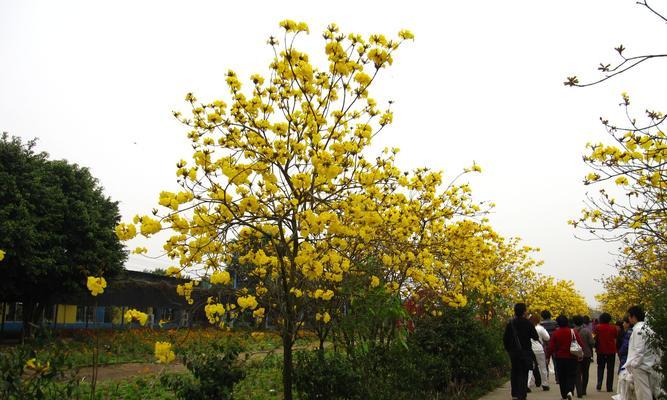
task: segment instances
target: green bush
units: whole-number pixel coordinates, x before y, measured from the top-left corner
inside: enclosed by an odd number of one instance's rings
[[[161,379],[162,384],[172,389],[179,399],[194,400],[223,400],[232,399],[233,388],[234,384],[243,379],[246,374],[238,364],[237,359],[241,350],[240,346],[228,341],[219,341],[204,347],[189,349],[183,355],[183,362],[195,379],[179,378],[172,375],[167,375]]]
[[[79,389],[75,371],[67,360],[65,353],[56,346],[50,347],[37,353],[27,346],[20,346],[0,353],[0,399],[7,400],[50,400],[71,399]],[[27,368],[28,361],[34,359],[35,368]]]
[[[348,358],[341,354],[332,352],[322,353],[318,351],[304,351],[296,353],[295,357],[294,376],[295,385],[303,400],[325,399],[330,400],[341,400],[361,398],[362,388],[360,375]]]
[[[654,333],[650,343],[661,355],[660,364],[658,368],[662,375],[662,380],[661,385],[664,392],[667,393],[667,287],[663,286],[661,290],[654,294],[651,299],[651,306],[647,317],[648,323]]]
[[[380,341],[359,340],[354,347],[346,346],[346,353],[326,352],[323,357],[319,352],[304,352],[297,354],[295,366],[295,382],[297,390],[303,400],[322,399],[333,399],[404,400],[419,398],[470,398],[481,393],[472,389],[492,389],[505,374],[508,368],[508,361],[502,346],[502,327],[498,325],[485,326],[474,317],[474,311],[467,309],[451,309],[445,311],[442,317],[422,317],[416,320],[416,329],[404,342],[398,334],[390,344]]]
[[[474,317],[474,311],[466,308],[460,309],[450,309],[446,311],[439,317],[424,317],[416,322],[416,330],[408,339],[411,348],[417,348],[422,352],[436,357],[442,365],[450,367],[448,379],[453,382],[473,383],[494,376],[500,376],[508,367],[508,359],[502,345],[502,326],[498,323],[486,326]]]

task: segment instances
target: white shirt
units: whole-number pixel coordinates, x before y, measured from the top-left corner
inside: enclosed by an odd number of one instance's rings
[[[649,326],[643,321],[639,321],[634,325],[631,337],[630,336],[627,361],[623,367],[627,369],[631,372],[635,369],[640,369],[650,373],[658,362],[658,355],[654,349],[648,344],[648,336],[652,334],[653,332]]]
[[[535,326],[538,335],[539,341],[531,339],[531,346],[534,353],[544,353],[544,342],[548,342],[550,340],[550,336],[544,327],[539,324]]]

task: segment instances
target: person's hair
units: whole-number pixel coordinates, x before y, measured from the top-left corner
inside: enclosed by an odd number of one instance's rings
[[[540,321],[540,318],[536,315],[531,315],[529,319],[530,321],[533,325],[537,325]]]
[[[567,327],[569,326],[569,322],[568,318],[564,315],[559,315],[556,319],[556,321],[559,327]]]
[[[601,314],[599,318],[600,323],[608,323],[610,322],[612,318],[610,314],[605,312]]]
[[[543,310],[541,313],[541,315],[542,319],[547,320],[551,318],[551,313],[547,310]]]
[[[623,318],[623,322],[624,322],[629,324],[630,323],[629,318],[630,317],[626,314]]]
[[[623,321],[622,319],[618,319],[620,320],[616,320],[615,325],[619,327],[622,327]]]
[[[645,317],[645,313],[641,306],[633,306],[628,309],[628,315],[632,317],[634,317],[639,321],[644,321]]]
[[[514,311],[516,316],[519,317],[523,316],[526,312],[527,308],[525,303],[516,303],[514,307]]]
[[[575,326],[582,326],[583,324],[583,317],[579,315],[576,315],[572,317],[572,322],[573,322]]]
[[[584,324],[589,324],[591,321],[590,317],[588,315],[584,315],[586,316],[583,316],[583,320]]]

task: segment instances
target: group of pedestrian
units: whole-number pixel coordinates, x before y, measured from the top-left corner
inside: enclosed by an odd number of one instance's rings
[[[554,322],[548,309],[541,312],[541,318],[535,315],[526,316],[527,308],[524,303],[517,303],[514,308],[515,316],[506,326],[503,341],[511,361],[511,394],[514,399],[525,400],[532,387],[549,390],[549,378],[551,371],[555,371],[555,382],[559,385],[561,398],[571,400],[576,392],[578,398],[586,397],[589,378],[589,370],[595,354],[597,361],[597,391],[602,391],[603,383],[607,392],[613,392],[616,356],[619,356],[618,392],[614,400],[652,400],[654,395],[657,399],[660,389],[660,377],[655,368],[659,361],[659,355],[646,342],[651,333],[650,329],[644,322],[645,315],[642,309],[636,306],[630,308],[620,327],[612,324],[610,314],[602,313],[596,321],[587,316],[572,316],[559,315]]]

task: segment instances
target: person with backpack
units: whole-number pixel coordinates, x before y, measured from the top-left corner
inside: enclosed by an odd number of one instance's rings
[[[572,400],[576,382],[578,358],[583,358],[583,343],[579,333],[569,327],[569,321],[566,316],[560,315],[556,320],[559,327],[551,336],[547,355],[553,356],[555,360],[556,376],[559,382],[561,397],[563,399]],[[578,354],[572,354],[576,350]]]
[[[524,303],[517,303],[514,307],[515,317],[507,323],[503,337],[503,345],[510,358],[511,364],[511,394],[514,399],[523,400],[527,399],[528,385],[528,372],[534,368],[534,355],[532,351],[531,339],[540,340],[534,326],[525,316],[527,308]]]

